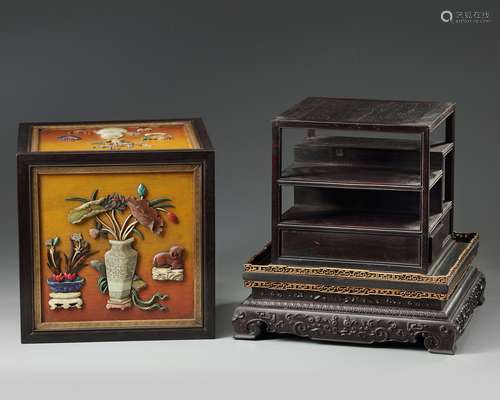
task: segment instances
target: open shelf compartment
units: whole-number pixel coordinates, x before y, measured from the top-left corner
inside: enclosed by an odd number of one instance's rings
[[[341,262],[356,263],[363,265],[367,263],[391,270],[419,270],[424,258],[430,263],[438,257],[445,248],[451,232],[450,213],[453,206],[451,201],[443,201],[442,181],[439,181],[430,191],[429,214],[427,239],[423,233],[419,192],[372,190],[316,187],[295,185],[283,187],[290,190],[282,197],[282,213],[276,227],[279,233],[280,248],[278,258],[282,261],[294,261],[300,264],[314,262],[328,264]],[[423,240],[428,241],[427,250],[422,254]]]
[[[322,230],[361,230],[380,231],[396,233],[401,233],[405,232],[414,233],[420,233],[420,216],[417,214],[393,213],[373,213],[366,211],[358,211],[347,209],[341,210],[337,210],[326,207],[299,205],[290,208],[283,213],[279,226],[282,227],[305,227]],[[451,201],[444,203],[442,211],[432,213],[429,217],[429,231],[432,231],[452,207]]]
[[[282,199],[281,214],[278,225],[282,227],[292,227],[325,230],[365,230],[398,233],[421,233],[420,198],[420,192],[407,192],[375,190],[351,190],[343,188],[330,188],[293,185],[281,187]],[[442,185],[441,181],[430,190],[429,225],[429,233],[452,208],[452,201],[443,202]]]
[[[396,190],[420,191],[422,189],[420,173],[420,142],[415,140],[372,138],[371,139],[361,138],[330,136],[323,137],[311,136],[294,146],[294,161],[282,170],[277,184],[296,184],[316,186]],[[453,146],[452,143],[431,146],[430,154],[429,188],[433,187],[443,176],[443,159]]]

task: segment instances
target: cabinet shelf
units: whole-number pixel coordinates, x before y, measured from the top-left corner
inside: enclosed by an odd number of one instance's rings
[[[281,220],[278,225],[280,228],[292,228],[320,230],[348,230],[369,231],[393,233],[407,233],[414,234],[421,233],[420,223],[420,219],[418,215],[408,214],[400,214],[378,213],[361,212],[358,210],[334,210],[323,207],[305,206],[301,206],[295,205],[282,214]],[[452,201],[443,203],[443,210],[438,213],[431,214],[429,220],[429,231],[433,230],[450,210],[452,207]]]
[[[285,262],[289,264],[306,262],[321,265],[347,262],[359,265],[376,264],[388,270],[406,269],[426,273],[429,267],[446,249],[453,227],[454,137],[454,105],[450,103],[385,101],[375,100],[331,98],[308,98],[273,120],[273,192],[272,259],[274,263]]]
[[[376,168],[365,166],[347,166],[327,165],[323,163],[295,163],[283,170],[282,175],[277,181],[278,184],[285,185],[297,185],[323,187],[340,188],[392,190],[418,191],[422,190],[420,175],[419,171],[397,171],[386,168]],[[436,168],[430,170],[429,188],[431,188],[442,178],[443,174],[442,169]]]
[[[430,152],[433,153],[441,153],[442,156],[446,156],[448,154],[452,151],[454,147],[454,143],[442,143],[438,144],[435,144],[430,147]]]
[[[316,137],[310,138],[295,147],[295,162],[282,171],[277,183],[285,184],[340,188],[392,190],[417,191],[422,191],[419,164],[419,145],[416,141],[396,139],[365,139],[331,136],[333,137]],[[453,143],[443,143],[430,146],[430,158],[429,188],[433,187],[443,175],[443,159],[453,148]]]

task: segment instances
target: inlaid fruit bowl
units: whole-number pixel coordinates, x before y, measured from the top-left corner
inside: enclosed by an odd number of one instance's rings
[[[81,277],[77,277],[73,280],[69,280],[57,281],[53,279],[48,279],[47,282],[52,292],[59,293],[77,292],[80,291],[85,281],[85,279]]]

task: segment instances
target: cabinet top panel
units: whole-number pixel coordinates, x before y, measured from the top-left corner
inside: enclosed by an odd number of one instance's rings
[[[184,120],[140,121],[96,122],[70,123],[33,123],[21,124],[22,141],[25,145],[20,147],[19,151],[38,152],[87,152],[128,151],[169,150],[189,150],[204,149],[211,147],[205,132],[203,125],[199,119],[188,119]]]
[[[377,100],[323,97],[308,97],[275,118],[275,122],[281,125],[310,127],[341,128],[352,129],[417,131],[426,128],[433,129],[455,110],[455,104],[447,102],[407,101],[393,100]]]

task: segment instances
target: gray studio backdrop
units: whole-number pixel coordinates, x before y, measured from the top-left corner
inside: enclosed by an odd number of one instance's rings
[[[422,2],[250,1],[121,1],[114,2],[22,1],[2,2],[0,9],[0,72],[1,184],[0,209],[1,232],[0,319],[1,372],[13,382],[19,381],[28,365],[33,376],[47,377],[44,360],[74,347],[82,349],[80,357],[91,357],[97,345],[39,346],[19,346],[16,186],[15,160],[17,124],[22,121],[58,121],[144,119],[202,116],[216,148],[216,201],[218,336],[229,337],[231,308],[246,295],[240,277],[243,262],[263,246],[270,237],[270,119],[305,96],[324,96],[453,101],[457,103],[456,192],[456,230],[481,232],[481,245],[477,264],[487,274],[487,302],[476,315],[469,332],[459,344],[459,352],[480,354],[468,364],[460,354],[456,359],[465,372],[478,365],[487,369],[499,360],[491,358],[491,350],[500,351],[500,342],[495,332],[500,328],[497,262],[499,255],[499,127],[500,9],[498,2]],[[377,359],[402,353],[400,366],[408,356],[429,361],[438,372],[443,364],[415,351],[369,349],[345,346],[323,346],[300,342],[274,341],[271,353],[282,346],[287,355],[273,354],[286,363],[293,364],[289,351],[299,351],[311,364],[333,369],[341,351],[350,366],[352,351],[358,358],[371,357],[377,370]],[[226,372],[234,378],[248,356],[255,375],[265,363],[242,353],[251,346],[227,339],[227,346],[240,357],[237,361],[229,357],[223,347],[205,366],[196,357],[181,365],[186,371],[193,367],[201,375],[220,364],[216,358],[233,365]],[[490,23],[445,23],[439,18],[442,11],[488,11]],[[196,344],[200,357],[215,344]],[[267,355],[259,351],[268,343],[252,347],[253,354]],[[123,354],[130,346],[111,344]]]

